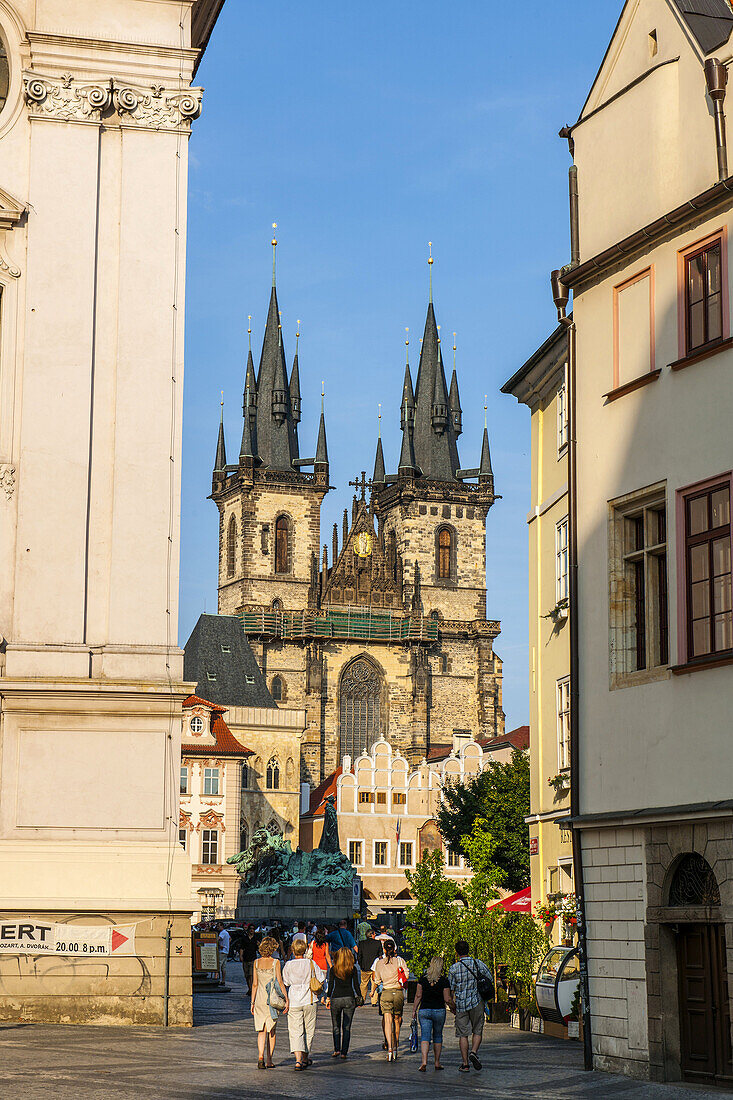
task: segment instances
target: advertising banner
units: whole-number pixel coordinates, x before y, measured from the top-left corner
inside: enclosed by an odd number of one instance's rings
[[[82,926],[39,921],[32,918],[4,922],[0,917],[0,954],[49,954],[79,956],[129,956],[135,954],[135,925],[115,926]]]

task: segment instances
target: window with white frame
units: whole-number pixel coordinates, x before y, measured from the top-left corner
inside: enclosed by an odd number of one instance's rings
[[[401,841],[399,851],[400,867],[412,867],[413,859],[413,846],[412,842],[405,842]]]
[[[557,523],[555,532],[556,550],[556,604],[567,602],[569,594],[568,577],[569,564],[568,551],[568,517],[566,516]]]
[[[219,767],[205,767],[203,771],[203,795],[219,795]]]
[[[362,856],[363,848],[363,844],[361,840],[351,840],[349,843],[349,860],[353,866],[362,866],[363,860]]]
[[[568,443],[569,435],[568,398],[567,383],[564,379],[557,393],[557,448],[560,453]]]
[[[188,794],[188,766],[181,766],[180,771],[180,794]]]
[[[611,535],[609,588],[611,637],[610,642],[612,686],[621,686],[634,680],[636,674],[643,672],[647,676],[656,668],[664,674],[669,661],[667,530],[665,485],[658,485],[612,502],[610,512]],[[631,674],[631,681],[624,681]]]
[[[460,865],[460,854],[454,850],[449,848],[446,852],[446,863],[449,868],[458,868]]]
[[[185,828],[179,828],[178,832],[178,836],[179,844],[184,848],[182,849],[187,850],[188,830]]]
[[[202,856],[201,861],[202,865],[207,864],[218,864],[218,830],[204,829],[202,832]]]
[[[388,841],[374,841],[374,855],[373,862],[375,867],[386,867],[388,864]]]
[[[191,732],[195,734],[199,734],[203,731],[204,727],[203,719],[199,716],[193,716],[190,720],[189,726]]]
[[[557,699],[557,724],[558,746],[558,766],[561,771],[570,767],[570,680],[568,676],[557,681],[556,689]]]

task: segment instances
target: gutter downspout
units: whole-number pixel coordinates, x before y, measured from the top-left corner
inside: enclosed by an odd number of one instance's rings
[[[704,69],[708,95],[713,102],[716,137],[716,145],[719,183],[728,178],[727,146],[725,120],[723,105],[725,99],[727,82],[727,70],[724,64],[717,58],[710,58],[705,61]]]
[[[578,817],[580,808],[579,739],[579,636],[578,587],[577,490],[576,393],[576,329],[574,321],[564,313],[570,296],[557,270],[552,275],[553,296],[558,310],[559,321],[568,327],[569,468],[569,611],[570,657],[570,818]],[[572,827],[572,843],[577,913],[577,921],[584,1046],[584,1070],[593,1071],[593,1057],[586,926],[582,844],[580,831]]]

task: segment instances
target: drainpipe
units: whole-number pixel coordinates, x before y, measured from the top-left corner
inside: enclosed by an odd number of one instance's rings
[[[569,193],[570,215],[571,253],[571,267],[577,267],[580,263],[579,209],[578,178],[578,170],[576,165],[572,165],[569,170]]]
[[[578,817],[580,812],[579,757],[579,676],[578,557],[577,528],[577,458],[576,435],[576,330],[574,321],[566,316],[569,293],[558,271],[553,271],[551,276],[553,295],[560,323],[566,325],[568,332],[569,469],[569,620],[570,642],[570,801],[571,819]],[[593,1070],[593,1061],[584,886],[581,834],[574,826],[571,832],[576,895],[581,995],[583,1015],[584,1055],[584,1068],[589,1071]]]
[[[166,929],[165,948],[165,967],[164,990],[164,1026],[166,1029],[169,1025],[169,996],[170,974],[170,958],[171,936],[171,925],[169,923]]]
[[[727,79],[727,70],[724,64],[717,58],[710,58],[705,61],[704,69],[708,95],[713,102],[716,137],[718,172],[719,181],[725,180],[728,176],[727,149],[725,121],[723,106],[726,93]]]

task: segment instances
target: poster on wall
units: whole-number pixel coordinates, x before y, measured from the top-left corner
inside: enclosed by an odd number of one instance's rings
[[[30,918],[8,921],[0,919],[0,954],[50,954],[88,957],[93,956],[129,956],[135,954],[135,925],[113,926],[81,926],[40,921]]]

